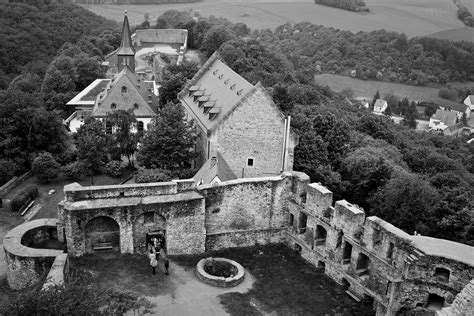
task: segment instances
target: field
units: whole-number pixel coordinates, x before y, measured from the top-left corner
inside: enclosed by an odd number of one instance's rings
[[[381,97],[383,97],[387,94],[392,94],[401,97],[401,98],[406,97],[410,100],[423,101],[432,101],[440,105],[454,102],[443,99],[438,97],[438,88],[413,86],[395,83],[376,81],[356,79],[344,76],[328,74],[323,74],[315,76],[315,82],[320,85],[328,85],[332,90],[339,91],[348,88],[352,89],[355,97],[364,97],[371,100],[378,89]],[[474,83],[462,83],[463,86],[469,85],[474,87]],[[459,86],[462,84],[455,84],[452,84]]]
[[[273,28],[284,23],[295,23],[303,21],[355,32],[360,31],[371,31],[379,29],[406,33],[408,37],[434,35],[438,37],[448,36],[458,39],[474,41],[473,29],[466,30],[463,23],[457,19],[456,12],[457,8],[451,0],[366,0],[367,5],[370,9],[371,13],[357,13],[316,4],[311,0],[290,1],[286,0],[260,0],[254,1],[246,0],[228,1],[205,0],[201,2],[184,4],[144,5],[102,5],[98,4],[85,6],[89,10],[103,16],[121,22],[123,18],[123,13],[126,8],[132,26],[141,23],[145,13],[149,13],[152,21],[165,11],[173,9],[182,10],[193,10],[204,16],[214,15],[224,17],[234,22],[244,22],[252,29]],[[466,6],[471,7],[473,0],[464,0]],[[449,32],[447,36],[443,32]]]

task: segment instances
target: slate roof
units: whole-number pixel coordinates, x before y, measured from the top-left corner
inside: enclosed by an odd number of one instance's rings
[[[457,116],[455,112],[451,111],[447,111],[439,109],[437,109],[437,110],[433,117],[432,118],[436,120],[438,120],[442,122],[447,126],[451,126],[455,124],[456,124],[456,120]]]
[[[124,21],[123,23],[121,39],[121,43],[119,48],[117,52],[117,55],[135,55],[135,50],[132,44],[131,35],[128,19],[126,10],[125,12]]]
[[[128,66],[125,66],[109,84],[104,92],[99,95],[96,101],[92,112],[92,116],[97,117],[105,117],[114,110],[123,110],[127,111],[132,109],[136,117],[151,117],[155,116],[158,103],[158,99],[157,98],[150,89],[148,83],[141,80],[138,77]],[[127,92],[121,92],[124,87]]]
[[[217,52],[211,56],[191,80],[185,86],[178,96],[183,105],[193,114],[197,123],[207,131],[215,129],[223,119],[235,109],[238,104],[251,94],[256,91],[255,87],[220,60]]]
[[[223,182],[231,180],[237,179],[237,177],[232,170],[220,153],[218,152],[216,157],[207,160],[205,163],[193,177],[197,184],[209,184],[216,176]]]

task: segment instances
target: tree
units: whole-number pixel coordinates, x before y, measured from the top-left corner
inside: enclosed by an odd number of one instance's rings
[[[139,164],[147,168],[156,168],[168,170],[173,170],[190,168],[192,160],[195,156],[193,149],[196,137],[193,125],[185,120],[184,112],[181,106],[171,103],[167,103],[159,113],[157,117],[153,119],[143,138],[141,145],[137,153],[137,160]]]
[[[85,172],[91,176],[91,182],[93,185],[93,176],[99,169],[107,153],[106,149],[107,139],[104,129],[104,124],[100,121],[93,118],[89,117],[81,127],[77,130],[77,141],[76,145],[78,148],[78,158]]]
[[[61,170],[60,164],[56,162],[50,153],[46,152],[41,154],[35,158],[32,164],[32,171],[37,177],[40,181],[44,182],[48,182],[53,179],[56,178]]]
[[[175,75],[171,75],[168,79],[163,81],[161,86],[159,89],[159,100],[160,106],[163,106],[170,102],[177,102],[177,95],[182,89],[186,82],[186,78],[183,74],[179,73]]]
[[[138,133],[132,133],[131,128],[135,125],[137,121],[134,114],[133,115],[133,110],[128,111],[118,110],[108,115],[106,119],[114,128],[114,132],[110,138],[110,147],[111,152],[116,154],[116,159],[121,157],[122,154],[127,157],[130,166],[134,165],[131,159],[137,148],[138,140],[140,136]]]
[[[373,110],[375,103],[378,100],[376,99],[380,99],[380,95],[378,90],[377,90],[375,95],[374,96],[372,101],[370,105]]]
[[[219,25],[211,27],[206,33],[203,39],[200,49],[206,53],[207,57],[211,56],[222,44],[230,40],[235,39],[235,35],[227,27]]]

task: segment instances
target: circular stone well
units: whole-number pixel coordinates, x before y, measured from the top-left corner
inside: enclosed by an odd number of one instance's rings
[[[238,263],[232,260],[224,258],[213,258],[211,257],[200,260],[197,265],[196,272],[199,279],[206,283],[214,286],[223,287],[233,287],[239,284],[244,280],[245,272],[243,267]]]

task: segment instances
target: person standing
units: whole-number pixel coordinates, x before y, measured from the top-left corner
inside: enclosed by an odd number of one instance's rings
[[[158,262],[156,258],[156,253],[155,255],[154,250],[150,249],[149,257],[150,261],[150,265],[152,268],[153,275],[156,275],[156,268],[158,264]]]
[[[162,247],[160,253],[164,261],[165,274],[168,275],[169,273],[169,261],[166,253]]]

